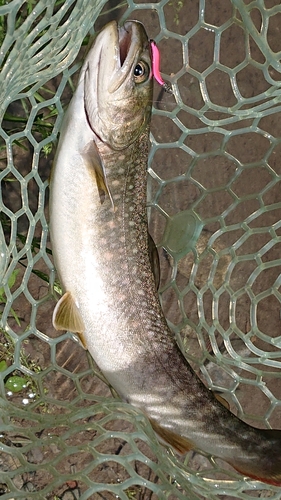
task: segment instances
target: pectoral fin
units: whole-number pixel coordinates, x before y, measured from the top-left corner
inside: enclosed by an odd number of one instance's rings
[[[88,168],[94,173],[97,186],[100,198],[101,205],[105,200],[106,195],[108,195],[110,199],[113,208],[114,210],[114,204],[113,200],[112,195],[109,188],[106,177],[105,169],[97,147],[94,141],[90,141],[86,146],[83,151],[82,156]]]
[[[186,453],[192,449],[194,449],[194,445],[188,439],[165,428],[158,424],[155,420],[149,419],[153,429],[164,442],[172,446],[178,453],[182,454]]]
[[[83,335],[84,329],[84,324],[79,311],[70,293],[66,292],[60,299],[56,305],[53,314],[53,325],[56,330],[68,330],[72,332],[77,334],[79,338],[84,349],[88,349]]]

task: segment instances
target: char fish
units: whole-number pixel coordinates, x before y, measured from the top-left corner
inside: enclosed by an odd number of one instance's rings
[[[53,322],[56,329],[65,329],[78,333],[85,348],[89,351],[108,380],[124,400],[143,411],[148,417],[157,433],[182,454],[191,449],[202,450],[223,459],[244,475],[269,483],[281,486],[281,431],[261,430],[244,423],[223,406],[198,378],[179,349],[167,324],[160,305],[151,264],[151,254],[147,228],[146,187],[153,77],[151,66],[151,47],[144,28],[139,22],[129,21],[119,28],[116,22],[109,23],[98,35],[83,64],[77,88],[65,116],[50,182],[50,229],[54,259],[64,292],[54,311]]]

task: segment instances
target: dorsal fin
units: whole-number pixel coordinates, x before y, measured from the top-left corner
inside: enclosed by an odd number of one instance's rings
[[[84,323],[79,311],[70,293],[71,292],[66,292],[60,299],[57,303],[53,312],[53,325],[56,330],[67,330],[77,334],[84,349],[88,349],[83,335],[84,329]]]

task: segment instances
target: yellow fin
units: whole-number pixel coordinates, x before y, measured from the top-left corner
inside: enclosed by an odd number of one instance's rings
[[[84,328],[84,324],[79,311],[70,293],[71,292],[66,292],[60,299],[56,305],[53,314],[53,326],[58,330],[68,330],[72,332],[77,333],[82,344],[85,349],[87,349],[86,343],[83,334]]]
[[[152,270],[154,277],[156,289],[157,290],[159,289],[160,281],[160,267],[159,256],[157,248],[153,239],[149,233],[148,234],[148,244],[149,256]]]
[[[113,200],[107,181],[104,166],[97,147],[95,142],[91,140],[91,142],[87,144],[83,151],[82,156],[87,166],[87,167],[91,169],[95,175],[95,179],[96,181],[101,204],[103,204],[105,200],[105,196],[108,195],[110,199],[113,208],[115,212],[115,209]]]
[[[82,332],[75,332],[75,336],[76,336],[81,346],[86,350],[88,350],[88,349],[84,335]]]
[[[218,402],[219,401],[226,409],[230,410],[230,405],[228,401],[219,394],[215,392],[213,392],[214,395]]]
[[[189,440],[184,437],[165,428],[158,424],[155,420],[149,419],[153,429],[163,441],[167,443],[172,446],[175,450],[181,454],[184,454],[196,447]]]

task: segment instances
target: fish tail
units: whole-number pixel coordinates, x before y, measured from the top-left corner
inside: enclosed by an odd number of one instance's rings
[[[223,459],[227,462],[238,472],[244,476],[272,485],[281,487],[281,430],[264,430],[258,429],[243,423],[243,429],[232,429],[236,444],[239,444],[238,451],[233,451],[233,441],[230,448],[226,447],[227,456],[226,457],[218,447],[217,456]],[[192,441],[169,430],[164,428],[155,421],[150,419],[153,428],[161,440],[172,446],[178,453],[183,454],[193,449],[198,449],[196,445]],[[233,453],[231,458],[231,448]]]
[[[227,462],[235,468],[239,473],[252,479],[258,480],[271,485],[277,486],[281,487],[281,431],[277,430],[267,430],[255,429],[258,437],[258,443],[247,443],[247,450],[243,450],[245,456],[238,458],[228,459]]]

